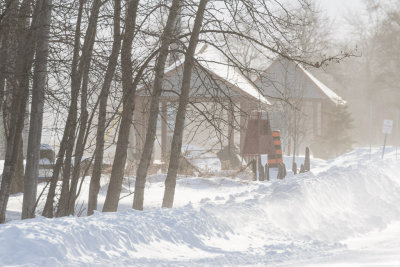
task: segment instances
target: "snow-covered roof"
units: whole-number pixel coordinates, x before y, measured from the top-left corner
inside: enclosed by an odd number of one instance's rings
[[[299,66],[302,70],[315,85],[332,101],[336,104],[338,105],[342,105],[346,104],[346,101],[344,100],[339,96],[332,90],[324,84],[314,76],[308,71],[301,66],[299,64]]]
[[[199,47],[195,54],[196,59],[200,65],[209,71],[222,78],[229,82],[231,84],[235,86],[243,92],[265,104],[271,104],[259,91],[248,79],[241,74],[238,68],[229,63],[225,55],[215,48],[208,45],[204,45]]]
[[[197,48],[194,56],[198,63],[203,68],[210,73],[216,76],[220,79],[223,80],[229,84],[234,86],[236,90],[240,90],[240,92],[252,98],[254,98],[261,102],[262,104],[271,105],[271,104],[259,91],[252,83],[251,81],[241,74],[238,68],[229,63],[227,57],[217,49],[208,45],[202,45]],[[175,61],[176,62],[165,69],[165,73],[168,73],[181,66],[184,64],[184,59],[179,59]]]
[[[337,105],[343,105],[347,102],[344,100],[332,90],[318,79],[301,65],[295,62],[281,57],[279,57],[274,60],[272,64],[268,64],[263,73],[255,82],[260,87],[264,89],[264,95],[280,98],[282,94],[285,89],[283,85],[289,83],[290,90],[306,90],[302,93],[305,98],[318,98],[325,97]],[[288,78],[284,76],[288,74]],[[292,95],[296,95],[295,91]],[[283,79],[289,79],[288,81]]]

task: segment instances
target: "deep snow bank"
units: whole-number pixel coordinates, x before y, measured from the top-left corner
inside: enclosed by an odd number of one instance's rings
[[[380,151],[375,149],[371,162],[369,160],[368,149],[359,149],[315,168],[311,174],[302,174],[294,177],[292,176],[280,183],[274,183],[265,201],[265,209],[268,214],[270,221],[286,231],[299,236],[328,241],[338,241],[355,234],[364,233],[379,228],[386,227],[392,220],[400,220],[400,161],[394,160],[394,153],[387,155],[387,159],[383,161],[379,159]]]
[[[392,222],[400,221],[400,161],[395,160],[393,151],[381,162],[379,149],[374,151],[370,162],[367,149],[359,149],[331,161],[314,161],[313,172],[296,176],[290,175],[284,180],[273,180],[269,182],[247,182],[218,177],[210,179],[192,178],[180,179],[177,184],[177,208],[167,210],[152,208],[142,212],[128,210],[117,213],[98,214],[84,218],[35,219],[24,221],[14,221],[0,227],[0,265],[30,264],[40,266],[75,265],[200,265],[292,264],[317,257],[323,257],[345,248],[343,240],[383,229]],[[157,182],[147,186],[147,192],[159,195],[162,182]]]

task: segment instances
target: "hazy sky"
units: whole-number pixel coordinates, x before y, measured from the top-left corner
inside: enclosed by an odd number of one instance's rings
[[[362,11],[364,7],[363,0],[316,0],[316,1],[321,7],[321,8],[326,10],[331,17],[339,17],[342,15],[347,13],[348,11],[353,12],[357,12]]]
[[[321,10],[326,12],[330,18],[334,20],[333,23],[334,29],[337,33],[339,35],[346,32],[347,27],[346,22],[344,18],[351,15],[362,16],[365,12],[365,5],[363,0],[316,0],[317,4]]]

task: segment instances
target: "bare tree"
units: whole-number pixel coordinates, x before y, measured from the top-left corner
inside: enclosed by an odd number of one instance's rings
[[[121,53],[122,76],[123,96],[123,108],[116,149],[110,180],[110,182],[105,202],[103,207],[103,211],[110,212],[117,210],[122,183],[124,170],[126,161],[127,149],[129,141],[129,134],[135,102],[135,94],[139,79],[139,73],[136,77],[135,81],[132,82],[133,71],[132,64],[132,54],[131,52],[135,29],[139,0],[134,0],[129,2],[126,15],[126,26]]]
[[[185,59],[181,91],[180,93],[178,110],[176,116],[174,133],[172,141],[170,158],[167,177],[165,183],[165,188],[162,207],[172,208],[173,204],[176,183],[176,179],[181,151],[183,136],[184,124],[186,111],[189,98],[189,94],[191,82],[191,75],[194,64],[194,60],[193,58],[198,41],[205,10],[207,4],[207,0],[201,0],[197,12],[188,48],[185,55]]]
[[[107,103],[111,84],[118,61],[118,57],[121,46],[120,25],[121,4],[120,0],[114,0],[114,37],[112,49],[103,83],[102,89],[99,96],[100,100],[98,119],[96,141],[95,158],[92,175],[90,183],[88,205],[88,215],[93,214],[93,211],[97,209],[97,197],[100,187],[100,180],[103,163],[104,147],[104,139],[106,128],[106,119]],[[127,38],[133,38],[133,33],[135,29],[134,25],[130,25],[132,17],[127,18],[126,33]],[[131,46],[130,44],[128,48],[126,43],[124,53],[128,53],[128,55],[124,55],[124,63],[127,59],[128,63],[124,65],[124,71],[126,67],[131,68],[130,50]],[[131,81],[132,71],[125,71],[124,78]],[[124,42],[130,42],[126,40]]]
[[[34,54],[35,34],[37,23],[37,16],[39,5],[37,2],[34,8],[33,15],[31,12],[31,2],[26,0],[22,2],[18,12],[18,43],[15,70],[15,80],[11,81],[13,84],[11,107],[12,112],[10,116],[9,129],[3,175],[1,183],[0,196],[0,223],[5,223],[5,214],[10,192],[11,183],[16,171],[17,162],[20,151],[20,146],[26,110],[26,105],[29,94],[29,75],[32,64]],[[29,26],[27,24],[27,18],[32,14],[32,20]]]
[[[137,171],[135,187],[135,191],[133,204],[133,208],[139,210],[143,209],[144,190],[147,173],[153,151],[156,132],[157,121],[159,113],[159,102],[162,90],[163,80],[166,61],[168,54],[168,49],[171,42],[176,24],[181,3],[177,0],[173,0],[170,9],[166,25],[162,36],[161,37],[161,43],[160,50],[155,68],[155,76],[150,106],[150,113],[149,117],[145,143]]]
[[[46,217],[53,217],[54,209],[54,202],[55,192],[61,169],[63,166],[65,153],[68,147],[73,145],[70,136],[74,136],[75,132],[74,125],[76,125],[76,117],[78,96],[79,94],[80,77],[78,73],[78,65],[79,59],[81,27],[83,12],[84,0],[79,0],[79,8],[75,30],[74,41],[74,46],[73,57],[71,65],[71,104],[69,108],[68,115],[65,125],[64,133],[61,141],[59,150],[54,168],[50,185],[44,209],[42,215]],[[68,177],[64,177],[63,181],[64,191],[66,195],[69,188],[69,182],[70,164],[64,168],[64,173],[68,172]]]
[[[49,34],[51,19],[52,0],[43,0],[42,2],[40,14],[38,36],[36,46],[36,53],[34,74],[33,78],[31,111],[29,137],[24,185],[24,189],[22,213],[22,219],[31,218],[35,217],[35,208],[38,174],[38,169],[40,153],[40,148],[43,116],[44,96],[47,74],[47,62],[49,50]]]
[[[71,174],[71,158],[73,151],[73,146],[75,142],[75,132],[78,121],[74,122],[70,130],[69,142],[70,144],[67,149],[65,163],[65,170],[63,174],[63,182],[58,211],[57,210],[58,216],[65,216],[74,213],[75,197],[80,171],[80,164],[83,156],[85,145],[85,137],[89,115],[87,110],[88,90],[89,70],[93,54],[93,48],[95,41],[98,19],[102,0],[95,0],[93,3],[84,42],[78,70],[79,80],[79,84],[76,84],[78,93],[80,90],[80,107],[81,111],[80,116],[80,125],[77,138],[76,139],[74,163]],[[67,181],[72,176],[70,188],[69,189]]]

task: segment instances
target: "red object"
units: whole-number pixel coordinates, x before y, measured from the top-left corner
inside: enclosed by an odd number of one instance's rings
[[[280,131],[272,131],[272,136],[274,145],[274,149],[275,149],[274,153],[268,154],[268,163],[269,167],[273,168],[277,168],[279,165],[283,163],[282,152],[280,136]]]
[[[272,134],[269,117],[267,113],[258,112],[251,116],[250,117],[247,126],[242,154],[244,156],[248,156],[266,154],[275,154],[275,149]]]

